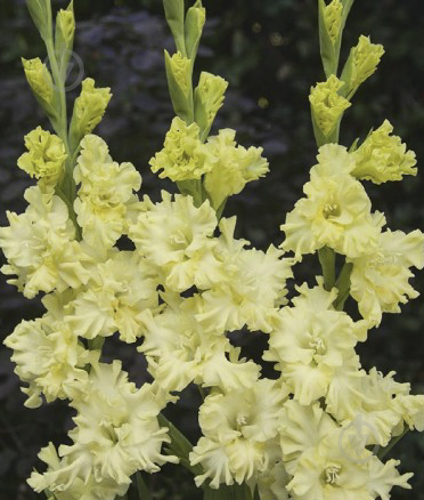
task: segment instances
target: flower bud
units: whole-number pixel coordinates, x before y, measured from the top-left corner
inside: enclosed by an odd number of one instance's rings
[[[28,82],[35,95],[44,107],[52,104],[54,96],[54,84],[50,73],[45,64],[43,64],[39,57],[29,60],[22,58],[25,74]]]
[[[184,54],[186,53],[185,46],[185,40],[184,33],[185,29],[184,20],[184,14],[185,10],[184,5],[184,0],[164,0],[163,2],[165,13],[166,19],[176,43],[177,51],[181,52]]]
[[[371,43],[370,38],[365,36],[361,35],[359,39],[358,45],[351,49],[350,55],[342,72],[341,79],[348,85],[344,91],[349,93],[348,95],[352,96],[363,82],[371,76],[375,72],[378,65],[384,52],[384,47],[380,44],[375,44]]]
[[[309,99],[311,106],[314,129],[315,134],[317,137],[320,146],[328,142],[332,142],[331,137],[334,132],[337,128],[344,112],[351,104],[347,99],[339,95],[338,91],[343,87],[344,83],[339,80],[335,75],[331,75],[326,82],[319,83],[314,87],[312,87]]]
[[[105,111],[112,96],[110,88],[96,88],[94,79],[88,78],[82,82],[82,90],[81,94],[75,101],[73,115],[71,123],[71,148],[75,149],[78,145],[80,141],[85,135],[90,134],[103,118]]]
[[[75,32],[75,20],[73,6],[73,0],[72,0],[66,10],[60,9],[57,15],[56,22],[56,36],[55,40],[56,46],[56,50],[58,54],[62,53],[65,50],[71,50],[73,45]]]
[[[192,86],[192,65],[190,60],[179,52],[176,53],[171,57],[169,53],[165,50],[165,65],[169,89],[174,110],[176,114],[185,120],[190,122],[193,121],[192,99],[191,98],[190,93]]]
[[[186,51],[189,59],[194,60],[196,56],[206,19],[206,10],[202,6],[201,1],[199,0],[193,7],[189,8],[186,16],[185,27]]]
[[[39,31],[41,36],[45,40],[52,36],[50,32],[51,28],[51,9],[50,0],[26,0],[27,7],[35,25]]]
[[[371,133],[361,145],[353,154],[357,165],[351,174],[361,179],[371,180],[374,184],[380,184],[389,181],[397,181],[402,180],[403,175],[417,175],[415,152],[407,149],[406,145],[402,142],[400,137],[391,135],[393,127],[387,119],[379,128]]]
[[[333,45],[335,45],[339,37],[342,25],[343,9],[343,3],[339,0],[332,0],[331,3],[325,6],[323,14],[324,16],[324,21],[327,33]]]
[[[214,75],[203,71],[200,76],[199,84],[195,91],[195,119],[202,132],[202,139],[206,139],[218,111],[222,106],[225,96],[225,92],[228,86],[228,82],[219,76]]]
[[[28,173],[32,178],[41,179],[43,184],[48,185],[55,185],[61,176],[64,170],[64,166],[67,156],[64,143],[59,137],[44,130],[40,127],[37,128],[25,136],[25,145],[28,151],[21,156],[18,160],[18,167]]]

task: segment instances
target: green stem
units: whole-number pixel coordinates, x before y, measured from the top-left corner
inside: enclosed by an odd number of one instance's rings
[[[380,460],[384,458],[400,440],[409,432],[409,428],[407,427],[406,427],[402,434],[392,439],[386,447],[381,449],[380,450],[377,454],[377,456]]]
[[[349,263],[345,263],[335,285],[339,291],[338,296],[334,302],[335,309],[340,311],[343,310],[345,302],[349,296],[351,283],[350,279],[353,268],[353,264]]]
[[[318,257],[322,268],[324,279],[324,287],[328,292],[334,287],[335,283],[335,251],[327,247],[322,247],[318,252]]]
[[[139,470],[136,474],[136,481],[138,492],[139,500],[152,500],[152,497]]]

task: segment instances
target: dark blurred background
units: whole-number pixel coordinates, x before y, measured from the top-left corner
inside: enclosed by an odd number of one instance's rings
[[[205,0],[208,20],[196,68],[219,74],[231,82],[225,105],[214,128],[230,127],[237,129],[239,142],[246,146],[263,146],[272,170],[264,180],[250,185],[228,204],[227,215],[238,214],[240,235],[262,248],[282,240],[279,226],[300,195],[316,153],[309,115],[308,97],[310,86],[323,78],[319,55],[316,0]],[[114,96],[105,119],[96,132],[109,142],[112,155],[117,161],[132,161],[142,174],[144,183],[142,191],[157,199],[161,188],[170,186],[150,174],[147,161],[161,146],[173,115],[166,87],[162,53],[164,46],[172,50],[172,40],[164,23],[161,0],[74,0],[78,23],[75,51],[84,62],[84,75],[94,77],[98,85],[111,86]],[[417,154],[419,166],[424,164],[424,8],[422,0],[380,0],[376,2],[356,0],[345,33],[342,61],[360,34],[371,35],[372,41],[384,44],[386,52],[378,71],[358,92],[342,126],[341,142],[347,146],[387,118],[394,124],[395,130]],[[5,225],[5,210],[24,211],[22,194],[31,181],[16,166],[16,160],[24,151],[23,136],[37,126],[47,124],[24,80],[19,57],[45,57],[45,53],[22,0],[0,1],[0,225]],[[72,424],[65,404],[58,403],[36,410],[25,409],[8,350],[0,346],[0,499],[36,499],[25,484],[25,479],[37,464],[36,453],[51,440],[58,444],[65,439],[64,430]],[[424,299],[420,297],[403,308],[403,314],[387,316],[361,351],[365,368],[376,366],[384,372],[396,369],[398,381],[411,381],[414,392],[424,393]],[[407,231],[417,228],[424,230],[424,173],[417,177],[379,187],[367,186],[376,209],[384,210],[391,228]],[[41,313],[39,302],[24,300],[0,277],[0,340],[4,339],[22,318],[30,319]],[[414,433],[406,437],[389,455],[402,459],[402,470],[413,471],[413,499],[424,500],[424,438]],[[192,486],[192,480],[177,468],[170,467],[151,478],[155,498],[194,500],[200,498]],[[171,417],[194,439],[198,430],[193,415],[200,398],[189,388]],[[145,377],[143,365],[132,351],[111,340],[106,355],[119,356],[137,381]],[[316,270],[316,262],[309,260],[297,270],[297,280],[309,279]],[[249,353],[252,349],[252,334],[237,339]],[[394,490],[393,499],[410,499],[410,493]],[[415,280],[416,289],[424,293],[424,273]],[[53,2],[62,8],[66,2]]]

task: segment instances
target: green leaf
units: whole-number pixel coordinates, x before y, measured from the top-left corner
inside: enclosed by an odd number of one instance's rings
[[[200,465],[192,466],[189,460],[189,455],[193,448],[193,444],[167,419],[161,413],[158,418],[160,426],[169,428],[169,435],[171,439],[171,443],[167,446],[167,450],[176,455],[180,460],[180,464],[188,470],[195,476],[203,474],[203,470]]]
[[[251,491],[249,487],[245,484],[239,485],[236,484],[231,486],[223,485],[217,490],[207,487],[205,488],[203,500],[253,500]]]
[[[136,474],[136,480],[139,498],[139,500],[152,500],[152,497],[145,483],[141,473],[138,471]]]

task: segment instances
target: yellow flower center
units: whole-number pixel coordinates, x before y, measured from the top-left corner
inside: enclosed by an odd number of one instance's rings
[[[326,468],[324,472],[325,478],[324,478],[326,483],[329,484],[335,484],[339,477],[339,475],[341,471],[341,466],[337,464],[332,464]]]

